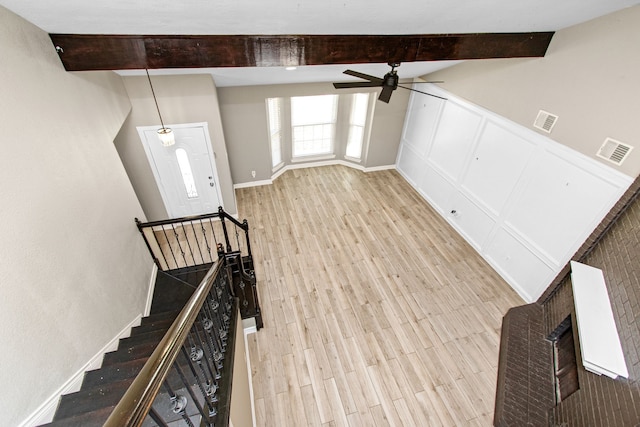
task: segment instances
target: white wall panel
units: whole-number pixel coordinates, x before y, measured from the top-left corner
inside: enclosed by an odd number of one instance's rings
[[[443,214],[447,214],[451,210],[449,209],[451,197],[456,194],[457,190],[454,185],[447,180],[438,172],[433,168],[428,165],[424,167],[424,175],[418,189],[434,206],[438,210]]]
[[[527,248],[526,244],[518,240],[504,229],[500,229],[486,250],[485,257],[492,265],[526,301],[534,301],[545,289],[549,281],[555,277],[555,271]]]
[[[475,204],[461,193],[457,192],[450,199],[448,207],[448,214],[450,218],[450,222],[459,229],[466,238],[477,250],[481,249],[491,231],[495,224],[495,220],[481,209]]]
[[[404,141],[412,147],[420,156],[425,157],[428,148],[431,144],[436,127],[444,101],[433,97],[413,92],[409,103],[403,136]]]
[[[460,175],[466,160],[470,152],[479,127],[481,122],[481,116],[474,112],[458,104],[451,102],[447,102],[444,107],[436,132],[430,152],[428,155],[428,160],[441,170],[451,181],[456,181]]]
[[[616,189],[613,184],[569,161],[549,152],[545,152],[536,161],[527,173],[528,182],[514,200],[513,207],[505,221],[507,225],[518,231],[525,239],[557,265],[567,263],[567,252],[580,245],[605,214],[616,199]]]
[[[400,153],[397,160],[397,167],[403,174],[414,186],[417,186],[421,181],[424,169],[424,160],[417,155],[407,144],[400,147]]]
[[[462,187],[495,215],[501,211],[519,179],[535,148],[534,144],[493,121],[487,121],[485,126],[480,136],[475,150],[462,183]]]
[[[398,158],[398,168],[409,181],[440,213],[507,281],[528,302],[535,301],[632,182],[631,178],[535,132],[457,98],[434,86],[428,91],[448,98],[441,109],[425,103],[424,95],[412,98],[404,134],[413,141],[403,140]]]

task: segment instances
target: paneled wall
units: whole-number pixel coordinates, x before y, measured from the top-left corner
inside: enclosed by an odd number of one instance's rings
[[[397,162],[398,170],[447,220],[514,288],[526,300],[531,302],[536,300],[632,182],[630,177],[532,131],[458,98],[432,85],[427,91],[446,97],[447,101],[414,92],[410,100]]]

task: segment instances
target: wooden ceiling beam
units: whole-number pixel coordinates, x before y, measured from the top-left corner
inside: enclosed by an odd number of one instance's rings
[[[432,61],[524,57],[543,57],[554,33],[549,31],[528,33],[491,33],[424,35],[101,35],[49,34],[67,71],[137,69],[225,67],[260,67],[275,66]]]

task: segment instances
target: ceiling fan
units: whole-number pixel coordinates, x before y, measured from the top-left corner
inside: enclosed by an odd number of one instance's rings
[[[372,87],[383,87],[378,99],[388,104],[392,93],[398,87],[446,100],[446,98],[417,90],[406,86],[399,85],[399,77],[397,73],[396,68],[400,66],[400,62],[389,62],[388,65],[392,67],[391,71],[386,74],[383,78],[380,78],[366,74],[351,70],[344,71],[344,74],[346,74],[366,80],[365,82],[360,82],[333,83],[333,86],[337,89],[353,88]],[[444,83],[441,81],[433,81],[431,82],[418,82],[421,83]]]

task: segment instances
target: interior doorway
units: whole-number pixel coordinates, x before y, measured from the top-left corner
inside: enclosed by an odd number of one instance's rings
[[[215,162],[215,155],[212,149],[207,123],[190,123],[170,126],[175,134],[176,143],[168,147],[162,146],[157,135],[158,126],[137,127],[138,132],[159,190],[169,217],[174,218],[216,212],[219,205],[224,207]]]

